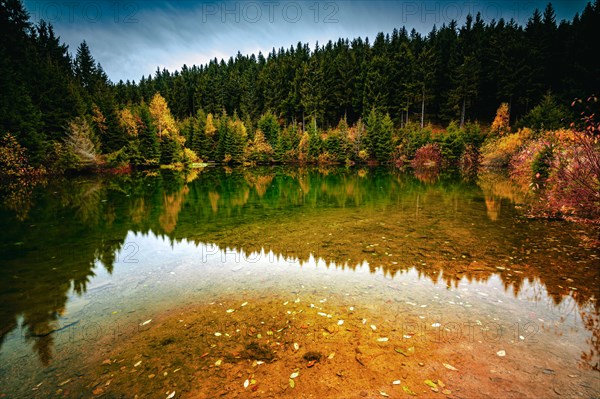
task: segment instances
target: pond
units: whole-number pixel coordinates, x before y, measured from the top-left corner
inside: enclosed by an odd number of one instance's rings
[[[497,175],[483,175],[471,182],[455,177],[415,176],[386,169],[308,169],[283,167],[243,169],[213,167],[186,174],[164,171],[128,176],[78,178],[56,181],[4,195],[0,211],[0,398],[91,397],[128,398],[365,397],[516,398],[593,397],[600,393],[600,332],[598,290],[600,284],[598,230],[562,221],[529,219],[523,216],[528,196]]]

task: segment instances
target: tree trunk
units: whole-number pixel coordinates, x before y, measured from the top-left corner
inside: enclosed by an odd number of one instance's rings
[[[425,102],[425,87],[423,87],[422,96],[421,116],[421,129],[425,128],[424,127],[424,120]]]
[[[466,97],[463,97],[463,101],[461,115],[460,126],[461,130],[464,126],[465,118],[466,98]]]

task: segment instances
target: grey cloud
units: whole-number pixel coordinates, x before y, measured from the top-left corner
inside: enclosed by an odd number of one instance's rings
[[[25,1],[25,5],[35,17],[54,17],[52,5],[62,7],[58,18],[50,19],[56,31],[74,52],[81,41],[87,41],[96,60],[101,63],[112,80],[138,80],[143,75],[153,74],[157,66],[167,66],[170,70],[179,68],[184,64],[204,63],[215,57],[220,58],[261,51],[265,54],[275,48],[295,46],[297,42],[309,43],[312,49],[317,40],[320,44],[340,38],[368,37],[372,40],[378,31],[389,32],[406,24],[408,31],[413,28],[424,34],[430,31],[435,22],[438,26],[456,16],[462,21],[468,12],[482,11],[483,16],[494,17],[498,7],[505,18],[519,17],[518,22],[524,23],[536,6],[543,9],[547,1],[539,0],[526,2],[462,1],[457,2],[443,1],[382,1],[292,2],[280,1],[270,16],[267,2],[229,2],[225,5],[230,11],[236,6],[236,13],[223,15],[221,2],[202,3],[190,1],[168,2],[62,2]],[[559,18],[570,18],[585,5],[585,0],[554,3]],[[90,4],[102,6],[102,17],[94,20],[85,17],[84,9],[95,10]],[[262,7],[262,14],[256,23],[251,21],[255,17],[249,4]],[[72,19],[66,4],[78,4]],[[295,9],[303,11],[301,17],[294,23]]]

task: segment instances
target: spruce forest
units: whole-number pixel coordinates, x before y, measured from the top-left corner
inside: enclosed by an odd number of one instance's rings
[[[157,70],[154,75],[142,76],[139,81],[113,82],[93,56],[85,41],[72,53],[44,20],[34,26],[20,0],[0,1],[0,88],[0,126],[6,151],[27,160],[27,166],[54,173],[102,167],[145,167],[163,165],[187,165],[199,162],[244,163],[405,163],[413,159],[417,150],[427,144],[440,146],[446,164],[456,166],[467,148],[477,149],[494,134],[526,127],[536,130],[566,127],[579,120],[579,110],[570,107],[571,102],[597,93],[600,86],[600,67],[595,58],[600,27],[600,2],[590,3],[570,21],[557,21],[551,3],[542,11],[535,10],[524,27],[511,20],[483,21],[480,15],[469,16],[461,27],[455,21],[434,28],[425,36],[402,27],[370,38],[341,39],[318,44],[298,43],[287,48],[274,49],[268,54],[237,55],[198,66],[183,65],[179,71]],[[489,128],[496,115],[503,122]],[[2,168],[11,170],[10,162],[6,159]]]

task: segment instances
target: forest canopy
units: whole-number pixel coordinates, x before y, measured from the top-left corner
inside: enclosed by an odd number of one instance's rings
[[[287,48],[274,49],[268,54],[237,55],[198,66],[183,65],[179,71],[157,70],[154,75],[142,76],[139,81],[111,82],[84,40],[72,55],[48,23],[42,21],[34,25],[20,0],[0,0],[0,135],[11,134],[26,151],[30,163],[56,172],[98,164],[113,166],[127,164],[144,166],[203,161],[232,162],[357,162],[366,161],[387,162],[400,156],[413,157],[416,145],[427,143],[427,125],[446,126],[453,120],[466,135],[459,146],[480,145],[483,139],[479,126],[472,122],[492,123],[498,107],[504,103],[507,126],[533,124],[550,114],[553,128],[563,126],[574,117],[566,104],[599,91],[600,67],[595,60],[596,38],[600,36],[600,0],[589,4],[571,20],[557,21],[551,3],[542,11],[536,10],[523,27],[512,20],[484,21],[480,15],[468,16],[461,27],[454,21],[432,29],[426,36],[401,26],[388,33],[378,33],[372,42],[368,38],[340,39],[321,44],[298,43]],[[539,105],[555,106],[542,115]]]

